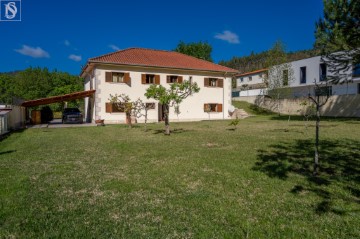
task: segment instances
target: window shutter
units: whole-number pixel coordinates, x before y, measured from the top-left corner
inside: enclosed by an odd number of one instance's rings
[[[142,84],[146,84],[146,74],[142,74],[141,77],[141,82]]]
[[[124,83],[129,84],[130,82],[130,73],[124,73]]]
[[[217,112],[222,112],[223,111],[222,108],[222,104],[217,104]]]
[[[218,82],[217,86],[221,88],[223,88],[223,79],[219,79],[217,80]]]
[[[106,104],[105,102],[106,108],[106,113],[111,113],[112,111],[112,103],[107,102]]]
[[[106,72],[105,75],[105,82],[112,82],[112,72]]]
[[[160,75],[155,75],[155,84],[159,85],[160,83]]]
[[[167,75],[167,81],[165,82],[170,83],[171,76]]]
[[[182,76],[178,76],[178,80],[177,81],[178,83],[182,83],[183,81],[183,77]]]
[[[204,112],[207,112],[207,110],[209,106],[208,105],[210,104],[204,104]]]
[[[209,86],[209,78],[204,78],[204,86],[207,87]]]

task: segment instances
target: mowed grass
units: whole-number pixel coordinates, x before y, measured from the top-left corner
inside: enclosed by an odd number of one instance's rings
[[[339,121],[326,120],[321,123],[321,173],[319,177],[312,177],[311,170],[313,150],[314,122],[310,122],[306,129],[304,121],[292,121],[274,120],[274,116],[257,116],[242,120],[235,131],[228,126],[229,121],[210,121],[186,123],[171,123],[172,136],[162,135],[163,124],[151,124],[149,132],[144,132],[143,125],[129,130],[125,125],[110,125],[103,127],[51,129],[31,129],[15,133],[0,142],[0,238],[248,238],[360,238],[360,121],[355,120]]]

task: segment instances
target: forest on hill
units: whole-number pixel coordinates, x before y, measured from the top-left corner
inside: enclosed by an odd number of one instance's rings
[[[249,72],[260,69],[267,68],[270,66],[272,61],[268,58],[272,57],[271,50],[272,49],[258,53],[252,53],[248,56],[238,57],[234,57],[228,61],[220,61],[219,64],[225,66],[238,70],[242,73]],[[286,55],[287,62],[289,62],[307,58],[315,56],[320,54],[319,50],[315,50],[304,50],[293,52],[287,52]]]

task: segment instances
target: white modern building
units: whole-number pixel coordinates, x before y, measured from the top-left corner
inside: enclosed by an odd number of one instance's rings
[[[148,87],[152,84],[162,85],[168,87],[175,82],[190,81],[194,83],[196,82],[200,88],[200,92],[192,94],[180,104],[180,114],[177,114],[174,109],[170,109],[169,121],[194,121],[206,119],[226,119],[230,118],[228,111],[231,105],[231,79],[239,71],[202,60],[176,52],[138,48],[131,48],[89,59],[80,76],[85,79],[85,90],[95,90],[95,94],[91,97],[85,99],[85,117],[87,122],[93,122],[96,120],[103,120],[107,123],[124,123],[126,120],[126,115],[110,103],[110,95],[121,94],[123,93],[129,96],[132,101],[139,99],[148,104],[153,108],[148,111],[148,120],[151,122],[163,121],[163,106],[158,102],[152,99],[147,99],[144,95]]]
[[[324,80],[326,76],[330,76],[331,74],[326,64],[321,61],[321,56],[317,56],[287,63],[290,65],[289,70],[281,72],[283,80],[283,87],[291,87],[291,94],[293,98],[305,97],[310,94],[314,95],[315,83],[316,82],[324,85]],[[236,88],[233,89],[233,97],[267,95],[267,85],[271,80],[267,73],[273,69],[264,69],[262,70],[237,75],[236,83]],[[358,68],[351,67],[346,74],[350,76],[352,82],[340,84],[327,85],[325,90],[329,92],[330,95],[345,95],[360,94],[360,69]]]

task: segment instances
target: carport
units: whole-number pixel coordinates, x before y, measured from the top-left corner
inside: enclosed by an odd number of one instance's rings
[[[25,101],[20,105],[27,108],[37,106],[44,105],[61,102],[65,101],[69,101],[83,98],[87,97],[91,97],[95,92],[97,90],[88,90],[86,91],[76,92],[68,94],[56,96],[45,98],[38,99],[34,100]],[[56,122],[54,123],[58,123],[60,122]]]

